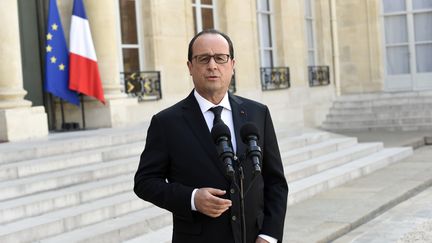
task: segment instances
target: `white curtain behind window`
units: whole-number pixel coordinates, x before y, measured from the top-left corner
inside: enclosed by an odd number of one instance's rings
[[[385,24],[385,38],[387,57],[387,72],[389,75],[404,74],[410,73],[409,54],[407,23],[406,15],[393,15],[391,16],[385,16],[384,22]]]
[[[306,24],[305,24],[307,36],[306,34],[307,41],[308,55],[308,65],[310,66],[314,66],[316,62],[315,57],[315,37],[313,23],[314,25],[314,13],[312,9],[313,7],[313,0],[305,0],[305,18]]]
[[[271,19],[272,17],[272,13],[270,5],[270,0],[258,0],[257,3],[258,21],[260,40],[261,67],[274,67],[273,56],[273,52],[274,50],[272,36],[272,23]]]
[[[414,10],[421,9],[432,8],[432,0],[413,0],[413,8]]]
[[[388,13],[395,12],[406,11],[405,0],[383,0],[383,3],[384,13]]]
[[[432,10],[431,12],[419,13],[414,14],[414,30],[415,34],[416,64],[417,72],[421,73],[422,72],[432,72]],[[430,1],[432,6],[432,0],[428,0]]]
[[[398,15],[396,16],[386,16],[385,19],[385,36],[386,44],[403,44],[401,43],[407,44],[408,42],[407,20],[407,19],[405,15]]]
[[[410,73],[409,56],[409,50],[407,46],[402,46],[400,47],[387,47],[387,70],[388,74],[393,75],[402,74],[406,74]]]

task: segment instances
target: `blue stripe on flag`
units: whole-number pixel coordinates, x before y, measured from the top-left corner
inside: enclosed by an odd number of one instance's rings
[[[82,0],[74,0],[74,3],[72,15],[74,15],[82,18],[87,19],[87,18],[83,2]]]

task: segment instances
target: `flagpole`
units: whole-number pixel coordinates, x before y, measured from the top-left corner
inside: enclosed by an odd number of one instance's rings
[[[46,107],[51,130],[56,130],[58,129],[57,125],[56,107],[54,96],[50,93],[47,93],[47,95],[45,95],[44,102],[46,102]]]
[[[61,130],[64,130],[65,128],[65,124],[66,126],[65,121],[64,108],[63,103],[63,99],[60,98],[59,100],[60,100],[61,111],[61,115],[62,121]]]
[[[82,93],[81,95],[80,93],[81,106],[82,118],[83,130],[87,129],[86,128],[85,117],[84,100]]]

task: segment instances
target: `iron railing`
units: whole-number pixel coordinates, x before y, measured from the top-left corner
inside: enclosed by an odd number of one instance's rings
[[[329,85],[330,83],[330,77],[329,70],[329,66],[308,66],[309,86],[311,87],[318,86],[322,86]]]
[[[289,67],[262,67],[260,68],[261,78],[261,82],[262,90],[269,90],[286,89],[290,87],[290,76]]]
[[[121,77],[124,85],[124,89],[125,93],[129,95],[134,97],[138,97],[138,101],[158,100],[162,98],[161,86],[160,71],[139,71],[135,72],[122,72]]]

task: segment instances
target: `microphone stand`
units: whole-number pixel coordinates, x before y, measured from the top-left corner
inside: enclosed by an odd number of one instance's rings
[[[241,222],[242,242],[245,243],[246,243],[246,227],[245,210],[244,199],[245,195],[244,190],[244,173],[242,165],[242,163],[239,158],[236,164],[238,164],[238,174],[240,189],[239,194],[240,192],[240,214]]]
[[[242,239],[242,243],[246,243],[246,229],[245,208],[245,196],[256,180],[258,178],[257,175],[260,174],[261,170],[258,171],[260,172],[254,171],[253,175],[253,179],[252,179],[250,184],[246,191],[244,189],[244,171],[242,166],[242,162],[248,158],[239,158],[235,157],[235,160],[237,167],[239,185],[238,187],[237,183],[235,183],[238,188],[239,186],[240,199],[240,209],[241,227]],[[235,179],[235,176],[231,178]]]

